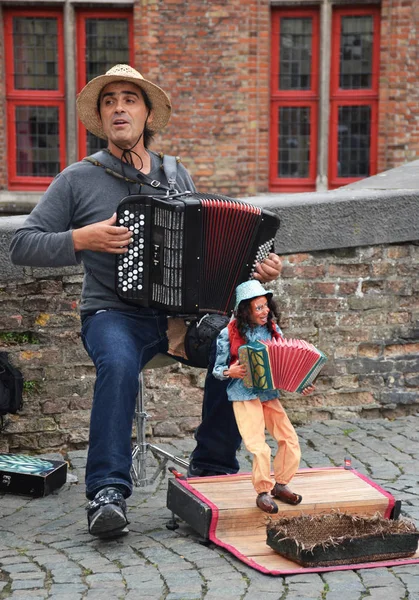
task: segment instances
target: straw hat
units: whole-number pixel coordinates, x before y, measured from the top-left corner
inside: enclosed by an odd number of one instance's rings
[[[159,131],[165,127],[170,119],[171,111],[171,103],[169,98],[165,92],[158,86],[143,78],[141,74],[129,65],[122,64],[118,64],[107,71],[106,74],[98,76],[86,84],[77,97],[77,109],[80,120],[89,131],[102,139],[106,139],[101,120],[97,111],[98,101],[101,92],[105,86],[111,83],[122,81],[130,82],[141,88],[147,95],[152,105],[153,115],[153,119],[148,125],[149,129],[155,132]]]
[[[244,300],[255,298],[261,296],[265,296],[269,295],[271,298],[273,295],[273,291],[269,290],[265,290],[264,288],[258,280],[253,279],[245,282],[236,287],[236,300],[234,310],[237,311],[239,304]]]

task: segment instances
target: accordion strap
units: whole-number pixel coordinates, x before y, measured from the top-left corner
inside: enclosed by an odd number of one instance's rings
[[[177,173],[177,166],[181,158],[160,153],[159,156],[162,161],[162,166],[168,183],[168,187],[157,180],[151,178],[138,170],[134,176],[134,168],[127,164],[126,170],[129,174],[133,173],[133,178],[118,170],[120,161],[104,149],[90,156],[83,158],[83,160],[92,164],[103,168],[106,173],[130,183],[141,184],[145,184],[154,188],[158,188],[170,192],[176,192],[175,188]]]
[[[176,191],[175,184],[176,184],[177,170],[178,163],[180,159],[177,157],[169,155],[163,155],[163,168],[169,185],[169,189],[172,193]]]

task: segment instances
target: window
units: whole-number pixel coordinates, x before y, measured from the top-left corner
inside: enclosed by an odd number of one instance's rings
[[[317,184],[332,189],[377,173],[377,135],[380,11],[378,6],[333,6],[332,16],[322,20],[324,27],[320,32],[319,21],[320,8],[316,6],[296,9],[274,7],[272,13],[271,72],[270,173],[269,187],[271,191],[314,191]],[[324,56],[328,56],[329,39],[331,39],[330,70],[323,64],[327,76],[320,81],[319,64],[320,48]],[[319,114],[330,114],[322,122],[319,128]],[[327,80],[330,71],[330,86]]]
[[[272,34],[271,112],[271,140],[270,187],[272,191],[291,191],[315,189],[317,140],[318,83],[318,47],[319,25],[317,10],[302,10],[273,11]]]
[[[29,11],[21,8],[17,10],[5,10],[6,91],[7,106],[9,189],[44,189],[59,170],[65,167],[65,146],[64,71],[63,32],[62,13],[53,11]]]
[[[95,77],[104,73],[115,64],[130,63],[132,56],[132,25],[130,12],[118,11],[118,17],[115,12],[79,11],[77,19],[77,43],[78,53],[77,57],[78,69],[78,90],[82,89],[86,83]],[[79,128],[79,157],[82,158],[106,146],[106,142],[86,131],[80,123]]]
[[[115,64],[131,62],[133,58],[132,29],[132,10],[107,10],[97,11],[80,9],[76,10],[76,30],[73,44],[77,51],[76,69],[69,73],[65,73],[64,24],[62,11],[51,9],[37,10],[21,7],[17,9],[4,9],[8,158],[8,187],[12,190],[45,190],[55,175],[67,166],[67,127],[66,104],[76,102],[76,93],[91,79],[103,73]],[[105,142],[88,133],[81,125],[79,131],[78,148],[69,148],[69,154],[75,158],[77,149],[80,159],[104,146]]]
[[[377,169],[377,125],[379,57],[379,9],[375,7],[343,8],[335,8],[333,16],[333,28],[331,74],[331,113],[329,167],[329,184],[331,188],[347,184],[360,178],[375,174]]]

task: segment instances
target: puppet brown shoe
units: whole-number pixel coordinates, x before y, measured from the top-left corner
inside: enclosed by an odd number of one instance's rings
[[[258,508],[265,512],[270,514],[274,514],[278,512],[278,507],[272,499],[267,492],[258,494],[256,500],[256,504]]]
[[[302,496],[298,494],[294,493],[289,489],[287,485],[283,484],[275,483],[275,485],[271,492],[271,495],[282,502],[293,505],[298,505],[302,500]]]

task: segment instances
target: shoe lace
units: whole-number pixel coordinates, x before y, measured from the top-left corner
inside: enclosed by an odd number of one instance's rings
[[[86,510],[94,510],[108,504],[114,504],[123,508],[125,508],[125,501],[120,491],[114,488],[105,488],[99,491],[93,499],[87,504]]]

